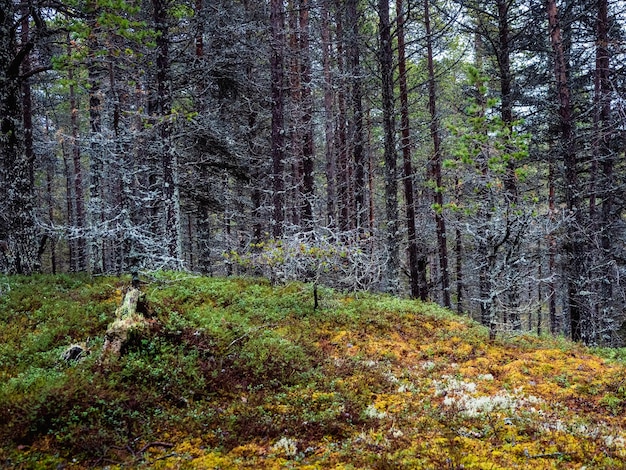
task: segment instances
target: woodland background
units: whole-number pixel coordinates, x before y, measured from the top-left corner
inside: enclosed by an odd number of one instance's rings
[[[81,272],[96,274],[171,269],[218,275],[264,275],[276,281],[298,279],[344,289],[371,289],[428,299],[470,315],[489,327],[492,336],[504,329],[570,335],[575,341],[614,346],[623,345],[625,254],[624,200],[626,7],[621,0],[574,1],[460,0],[272,0],[268,1],[100,0],[0,0],[0,258],[0,270],[6,274]]]

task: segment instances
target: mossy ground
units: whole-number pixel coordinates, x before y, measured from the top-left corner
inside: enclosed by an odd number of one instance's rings
[[[621,350],[595,351],[557,339],[517,336],[489,341],[486,329],[433,305],[362,293],[346,295],[320,288],[321,306],[314,312],[311,286],[297,283],[273,287],[265,279],[207,278],[162,272],[145,277],[143,309],[151,328],[133,339],[116,362],[101,364],[98,360],[106,329],[131,280],[125,278],[73,276],[0,277],[0,468],[147,468],[168,469],[311,468],[441,469],[556,468],[626,468],[626,379]],[[59,358],[67,347],[76,342],[87,342],[93,354],[69,364]]]

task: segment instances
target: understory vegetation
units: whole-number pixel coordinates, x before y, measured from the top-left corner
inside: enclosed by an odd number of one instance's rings
[[[105,333],[130,283],[130,278],[56,275],[0,277],[0,468],[154,468],[158,469],[335,468],[411,469],[416,468],[626,468],[626,356],[622,349],[592,349],[557,338],[540,338],[529,335],[501,336],[490,342],[487,328],[432,304],[367,293],[344,294],[319,286],[319,307],[314,309],[313,286],[296,282],[273,286],[265,279],[200,277],[178,273],[143,273],[141,289],[144,295],[139,306],[149,325],[132,335],[119,358],[107,362],[99,361]],[[67,352],[74,344],[83,353],[69,359]]]

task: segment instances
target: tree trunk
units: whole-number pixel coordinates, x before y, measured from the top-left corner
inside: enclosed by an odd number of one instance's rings
[[[367,229],[368,225],[367,209],[365,205],[365,195],[366,191],[365,174],[364,135],[363,100],[362,74],[360,60],[360,34],[358,4],[358,0],[346,0],[346,13],[347,23],[352,26],[349,35],[349,57],[352,88],[351,96],[352,108],[352,145],[354,169],[354,209],[358,231],[362,233]]]
[[[324,127],[325,153],[326,187],[326,215],[327,225],[331,226],[335,226],[337,222],[336,199],[336,164],[334,143],[335,139],[333,125],[335,117],[333,105],[334,98],[333,87],[333,81],[331,73],[331,67],[332,51],[330,25],[331,17],[328,4],[331,0],[323,0],[321,3],[321,14],[322,18],[321,27],[322,57],[322,62],[324,82],[323,86],[325,123]]]
[[[172,146],[170,117],[172,101],[171,92],[171,76],[169,54],[169,36],[168,11],[169,5],[168,0],[153,0],[153,18],[156,34],[156,116],[160,121],[158,134],[160,141],[160,147],[159,152],[161,156],[164,218],[163,223],[163,230],[166,253],[169,259],[168,265],[173,268],[181,268],[182,258],[180,207],[178,181],[178,164],[176,155]]]
[[[501,113],[502,122],[510,136],[513,132],[513,115],[512,84],[513,80],[510,65],[510,40],[509,9],[511,2],[507,0],[497,0],[498,18],[498,62],[500,79]],[[506,165],[504,181],[506,202],[507,208],[518,204],[518,191],[515,173],[516,165],[514,160],[511,156]],[[510,312],[509,319],[514,330],[521,330],[521,320],[519,312],[519,287],[514,280],[509,288],[507,302],[507,306]],[[517,253],[520,246],[510,246],[511,252]],[[516,271],[516,266],[508,266],[509,270]],[[516,278],[514,271],[510,277]],[[507,209],[507,214],[514,212]],[[509,151],[514,149],[505,149]]]
[[[0,270],[8,273],[29,274],[39,269],[38,248],[37,238],[38,234],[34,216],[33,160],[28,158],[25,150],[22,93],[22,81],[20,77],[20,66],[32,49],[33,43],[29,41],[18,48],[16,44],[14,22],[16,18],[15,3],[11,0],[0,0],[0,153],[2,157],[0,163],[0,201],[3,201],[3,213],[0,217],[0,239],[6,242],[3,259],[0,259]]]
[[[613,258],[612,247],[612,238],[614,234],[614,226],[621,218],[615,214],[615,196],[614,158],[610,145],[612,130],[610,129],[611,123],[611,97],[612,87],[609,74],[610,59],[608,46],[609,42],[608,0],[598,0],[597,37],[595,83],[595,138],[597,151],[596,155],[601,159],[602,182],[601,195],[602,193],[601,223],[596,226],[601,228],[600,232],[601,260],[606,266],[610,266]],[[613,297],[613,285],[616,281],[611,274],[607,273],[605,278],[601,280],[599,291],[605,311],[602,315],[606,316],[611,308]]]
[[[290,94],[290,99],[287,113],[289,121],[289,146],[286,154],[291,170],[286,178],[290,177],[286,182],[286,205],[290,224],[297,225],[301,224],[302,198],[303,150],[302,104],[301,61],[299,18],[299,11],[294,0],[289,0],[287,4],[289,35],[288,66],[288,79]]]
[[[388,0],[379,0],[378,5],[380,44],[379,55],[380,75],[381,73],[384,142],[385,190],[386,224],[386,239],[388,254],[388,260],[386,268],[387,281],[386,290],[393,293],[397,292],[399,287],[399,233],[397,187],[397,157],[395,147],[394,92],[393,78],[394,74],[391,29]]]
[[[557,244],[555,236],[549,233],[548,240],[548,271],[550,280],[548,286],[548,303],[550,327],[550,333],[555,337],[560,331],[559,323],[557,318],[556,303],[556,266]],[[555,202],[554,163],[550,161],[548,173],[548,207],[550,219],[553,223],[556,212]]]
[[[429,92],[430,131],[433,144],[433,154],[429,162],[430,170],[430,177],[435,186],[433,193],[434,210],[439,254],[439,262],[441,274],[441,283],[443,306],[451,309],[450,281],[449,276],[447,240],[445,220],[443,216],[443,185],[441,167],[442,156],[441,145],[441,139],[439,129],[439,120],[436,105],[436,82],[434,68],[432,37],[430,18],[429,0],[424,0],[424,22],[426,35],[427,47],[428,84]]]
[[[582,226],[578,176],[578,162],[574,146],[573,131],[573,123],[570,90],[567,75],[566,62],[562,39],[561,29],[556,0],[547,0],[547,11],[550,34],[550,39],[554,56],[554,71],[556,82],[556,89],[559,108],[559,127],[562,146],[561,150],[564,167],[564,181],[565,203],[569,214],[566,240],[563,247],[565,256],[565,270],[567,289],[567,302],[570,320],[570,329],[572,340],[579,341],[584,340],[584,334],[581,323],[584,319],[584,311],[583,300],[579,294],[581,290],[579,283],[585,269],[581,266],[583,249],[581,230]]]
[[[455,252],[456,264],[455,268],[456,272],[456,310],[459,315],[464,314],[464,299],[463,292],[464,288],[463,267],[463,243],[461,230],[457,227],[455,231]]]
[[[407,77],[404,29],[404,9],[403,0],[396,0],[397,26],[398,58],[401,122],[400,128],[401,132],[401,145],[403,157],[404,180],[404,191],[408,244],[407,250],[409,257],[409,280],[411,297],[427,301],[428,293],[426,278],[424,255],[420,253],[417,236],[413,182],[414,177],[411,159],[411,147]]]
[[[87,268],[86,238],[85,237],[86,219],[84,195],[83,182],[83,174],[81,157],[80,136],[79,104],[76,96],[74,82],[74,69],[70,66],[68,70],[69,90],[70,119],[71,133],[71,148],[73,168],[73,193],[74,199],[73,203],[75,219],[70,222],[78,234],[71,237],[77,239],[71,242],[76,246],[75,259],[73,263],[77,272],[85,272]],[[69,53],[72,54],[70,37],[68,36]]]
[[[103,273],[105,269],[105,234],[101,232],[105,219],[104,191],[102,187],[104,167],[102,143],[101,72],[97,57],[100,47],[97,31],[98,27],[97,23],[98,7],[94,0],[90,0],[87,5],[87,24],[91,30],[87,41],[89,55],[87,59],[89,104],[89,203],[88,211],[89,225],[89,264],[91,273]]]
[[[339,76],[337,95],[337,119],[335,137],[335,145],[337,168],[336,174],[338,207],[339,227],[341,231],[350,230],[354,225],[351,211],[350,196],[350,175],[351,171],[348,148],[347,123],[347,102],[346,60],[344,24],[344,9],[342,1],[336,1],[336,52],[337,72]]]
[[[272,100],[271,109],[272,116],[271,121],[271,142],[273,189],[273,234],[274,238],[280,238],[283,232],[284,218],[284,138],[285,131],[284,126],[284,56],[283,52],[284,44],[284,10],[282,0],[271,0],[270,7],[271,39],[271,56],[270,60],[271,78],[271,96]]]
[[[301,94],[302,108],[302,159],[303,163],[302,168],[303,173],[302,190],[302,221],[308,229],[312,228],[313,222],[314,175],[314,163],[313,120],[313,100],[311,88],[311,65],[309,31],[309,0],[299,0],[300,52],[301,56],[300,69],[302,90]]]

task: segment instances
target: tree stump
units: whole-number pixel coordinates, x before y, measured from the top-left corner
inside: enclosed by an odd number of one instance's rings
[[[141,314],[137,313],[137,305],[141,295],[140,289],[132,288],[126,293],[121,306],[116,311],[116,319],[109,325],[105,334],[105,338],[101,358],[101,362],[108,362],[120,356],[122,348],[127,342],[132,333],[145,330],[149,326],[146,320]]]

